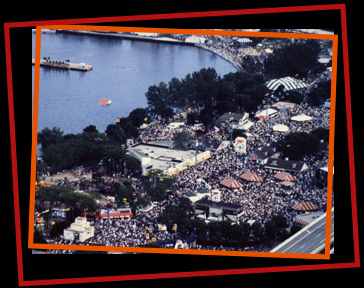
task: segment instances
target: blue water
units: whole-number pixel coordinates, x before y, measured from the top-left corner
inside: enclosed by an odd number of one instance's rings
[[[236,69],[231,64],[223,59],[209,52],[195,47],[178,45],[84,35],[53,33],[55,34],[42,34],[41,43],[41,57],[49,56],[54,59],[64,60],[69,58],[72,62],[79,63],[83,62],[93,65],[93,70],[89,72],[70,71],[40,68],[40,77],[39,119],[38,126],[39,131],[46,127],[58,127],[67,133],[77,133],[90,124],[96,125],[99,131],[104,131],[107,125],[114,122],[118,117],[127,116],[130,111],[139,107],[146,107],[147,103],[145,93],[149,86],[160,83],[162,81],[168,81],[173,77],[181,78],[187,74],[204,68],[211,67],[215,68],[218,74],[223,75]],[[98,104],[98,100],[105,97],[112,100],[112,105],[103,108]],[[35,34],[33,34],[33,58],[35,54]]]

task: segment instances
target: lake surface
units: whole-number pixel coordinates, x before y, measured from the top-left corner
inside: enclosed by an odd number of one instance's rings
[[[108,124],[115,122],[116,118],[126,116],[135,108],[147,106],[145,94],[149,86],[163,81],[168,82],[172,77],[182,78],[187,74],[204,68],[213,67],[220,76],[236,70],[231,63],[212,53],[195,47],[162,43],[157,43],[134,40],[97,36],[54,33],[43,33],[41,41],[41,57],[49,57],[59,60],[70,59],[71,62],[79,63],[83,62],[93,65],[93,70],[89,72],[74,71],[40,68],[40,86],[38,131],[46,127],[58,127],[67,133],[77,133],[90,124],[94,125],[103,132]],[[105,97],[112,100],[112,105],[103,107],[98,104],[99,99]],[[33,58],[35,51],[35,33],[33,33]]]

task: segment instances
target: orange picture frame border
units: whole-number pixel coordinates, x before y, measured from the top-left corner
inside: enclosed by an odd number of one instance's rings
[[[146,253],[171,254],[206,255],[223,256],[237,256],[256,257],[279,258],[312,259],[330,259],[331,211],[332,206],[334,153],[335,118],[336,104],[336,91],[337,69],[338,45],[338,36],[335,34],[321,34],[274,32],[227,31],[223,30],[199,29],[146,28],[142,27],[123,27],[107,26],[85,25],[45,25],[36,27],[36,43],[35,56],[33,114],[32,133],[31,178],[30,187],[28,248],[36,249],[92,251]],[[135,247],[122,247],[91,245],[75,245],[34,243],[34,221],[36,185],[36,157],[39,97],[40,75],[41,33],[41,29],[48,29],[53,30],[57,29],[108,32],[150,32],[170,34],[205,35],[213,36],[216,35],[228,37],[254,37],[265,38],[288,39],[327,40],[332,41],[332,73],[331,84],[330,107],[329,147],[327,196],[326,222],[325,233],[325,248],[323,254],[296,253],[264,252],[246,251],[234,251],[198,249],[149,248]]]

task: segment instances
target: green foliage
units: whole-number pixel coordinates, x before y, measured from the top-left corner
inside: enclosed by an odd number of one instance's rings
[[[92,136],[88,133],[84,134],[66,135],[55,143],[48,145],[42,149],[42,156],[43,160],[50,168],[51,172],[57,172],[66,169],[70,169],[77,166],[96,166],[105,154],[105,143],[107,140],[101,135],[96,134]]]
[[[148,122],[149,122],[149,117],[147,112],[146,109],[140,108],[139,108],[132,110],[129,114],[128,119],[130,122],[134,127],[138,127],[142,125],[143,123]]]
[[[324,80],[319,82],[313,87],[305,98],[304,101],[311,106],[316,107],[323,105],[325,101],[330,100],[331,92],[331,81]]]
[[[47,128],[45,128],[39,133],[38,134],[38,141],[40,145],[41,143],[42,149],[44,149],[46,148],[50,145],[58,143],[63,137],[63,131],[60,129],[55,127],[51,129]]]
[[[95,134],[99,133],[95,125],[91,125],[87,126],[87,127],[83,129],[83,133]]]
[[[142,169],[141,162],[135,158],[131,156],[127,155],[125,155],[125,167],[128,173],[134,176],[140,176],[142,173]]]
[[[160,116],[163,118],[170,118],[174,110],[190,108],[199,112],[200,121],[205,122],[211,121],[214,114],[222,114],[226,112],[243,111],[254,111],[261,102],[267,90],[264,84],[264,80],[261,75],[243,72],[230,73],[221,78],[213,68],[203,69],[188,75],[180,80],[174,78],[168,83],[160,83],[158,86],[154,85],[149,88],[146,94],[149,108],[154,116]],[[189,122],[197,120],[190,115]],[[209,115],[201,111],[205,112],[210,111]]]
[[[80,193],[69,187],[63,186],[52,186],[50,187],[39,187],[36,194],[37,199],[40,199],[42,202],[47,201],[54,203],[54,202],[58,202],[66,204],[66,206],[75,206],[76,203],[81,210],[95,211],[97,208],[97,204],[94,198],[89,195],[85,193]]]
[[[318,56],[321,50],[320,45],[315,39],[310,41],[300,42],[297,41],[284,46],[275,50],[265,61],[264,66],[265,74],[270,76],[270,78],[278,78],[288,76],[296,76],[300,78],[306,77],[310,73],[314,73],[325,70],[325,66],[318,62]]]
[[[106,129],[105,132],[109,139],[112,141],[119,143],[119,144],[126,143],[126,134],[125,132],[120,125],[114,124],[109,124]]]
[[[68,228],[69,224],[67,221],[57,221],[51,226],[50,233],[50,238],[56,239],[57,238],[61,235],[63,234],[64,229]]]
[[[193,138],[191,134],[185,131],[181,132],[176,133],[173,140],[174,146],[175,149],[186,150],[193,148],[193,142],[194,144]]]
[[[159,218],[159,222],[165,224],[170,229],[176,223],[178,228],[177,228],[179,233],[186,234],[189,232],[189,226],[191,223],[191,219],[194,215],[194,210],[190,201],[186,198],[181,198],[177,204],[174,203],[167,206]]]
[[[281,241],[285,239],[288,235],[287,230],[288,225],[287,221],[285,217],[281,215],[274,215],[265,225],[265,233],[266,241],[270,243],[273,243],[277,241]]]
[[[149,108],[152,114],[155,116],[159,115],[164,118],[169,118],[173,115],[173,111],[171,107],[171,99],[168,87],[166,83],[161,82],[158,86],[156,85],[150,86],[145,94],[146,96]]]
[[[132,187],[130,182],[126,181],[122,181],[122,183],[115,183],[113,186],[113,188],[118,206],[120,206],[124,204],[125,200],[129,203],[133,202],[134,201],[134,197],[133,193],[134,191]]]
[[[166,199],[168,194],[171,190],[174,182],[174,178],[166,175],[163,175],[161,171],[157,170],[153,170],[149,172],[148,176],[145,176],[143,180],[143,189],[151,200],[152,201],[162,201]]]
[[[314,154],[320,151],[320,140],[316,134],[301,132],[296,132],[289,134],[278,143],[278,150],[283,153],[283,157],[287,157],[291,160],[302,160],[305,156]]]

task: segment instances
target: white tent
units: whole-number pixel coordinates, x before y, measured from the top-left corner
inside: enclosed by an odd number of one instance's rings
[[[271,106],[280,110],[285,109],[293,109],[296,105],[297,104],[290,102],[280,101],[275,103]]]
[[[181,127],[185,125],[185,123],[183,122],[171,122],[170,124],[169,122],[168,128],[172,129],[176,129]]]
[[[248,38],[239,38],[237,40],[239,43],[246,44],[254,42],[250,39]]]
[[[302,113],[302,114],[297,115],[292,117],[291,120],[299,122],[302,122],[311,121],[313,118],[307,115]]]
[[[289,127],[283,124],[277,124],[273,126],[273,131],[280,132],[284,133],[289,131]]]

